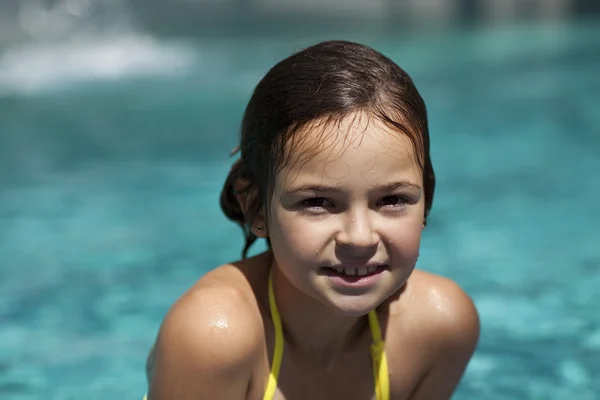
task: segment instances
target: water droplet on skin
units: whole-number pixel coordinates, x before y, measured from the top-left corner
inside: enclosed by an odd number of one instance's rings
[[[228,328],[229,325],[227,320],[222,318],[215,318],[209,323],[209,327],[210,326],[214,329],[220,330]]]

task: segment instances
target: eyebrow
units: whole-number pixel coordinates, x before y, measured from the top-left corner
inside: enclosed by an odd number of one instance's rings
[[[301,192],[330,193],[339,193],[344,191],[340,187],[336,186],[318,185],[308,184],[306,185],[302,185],[284,190],[285,194],[295,194]],[[404,188],[409,189],[413,191],[417,191],[420,193],[422,190],[421,186],[408,181],[399,181],[395,182],[391,182],[382,186],[374,187],[370,191],[391,191],[400,188]]]

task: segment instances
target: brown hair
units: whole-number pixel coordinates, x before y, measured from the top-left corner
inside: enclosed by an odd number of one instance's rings
[[[246,242],[242,254],[244,258],[257,237],[251,232],[251,224],[260,212],[266,212],[275,176],[286,163],[286,151],[295,135],[311,122],[324,119],[329,122],[341,121],[345,116],[358,111],[365,111],[411,139],[423,175],[425,203],[425,220],[432,206],[435,183],[435,177],[430,157],[430,145],[426,107],[413,82],[406,72],[390,59],[368,46],[345,41],[328,41],[306,48],[279,62],[266,74],[256,87],[247,106],[242,120],[240,149],[241,157],[234,164],[225,182],[220,199],[221,208],[227,217],[241,226],[244,232]],[[242,190],[246,198],[246,209],[242,210],[236,196]]]

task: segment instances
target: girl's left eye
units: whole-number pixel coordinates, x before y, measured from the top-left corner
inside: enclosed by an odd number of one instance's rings
[[[381,199],[380,204],[381,202],[381,206],[391,206],[395,207],[397,206],[401,206],[409,202],[408,201],[407,199],[401,196],[395,195],[391,195],[393,196],[387,196]]]

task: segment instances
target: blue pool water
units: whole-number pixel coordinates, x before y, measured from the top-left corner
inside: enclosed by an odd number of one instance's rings
[[[0,398],[8,400],[51,399],[136,399],[145,392],[144,359],[164,314],[172,302],[207,270],[237,257],[243,241],[238,228],[225,220],[218,208],[218,192],[232,160],[226,156],[235,145],[240,117],[254,84],[273,63],[300,47],[328,38],[316,35],[295,40],[231,39],[174,43],[132,35],[69,46],[50,45],[4,49],[0,61]],[[455,399],[600,399],[600,209],[597,202],[600,192],[600,66],[600,23],[595,22],[554,26],[530,26],[403,38],[387,36],[349,37],[378,47],[412,74],[430,109],[433,159],[439,182],[431,218],[425,234],[420,267],[454,278],[473,296],[483,320],[480,345]]]

